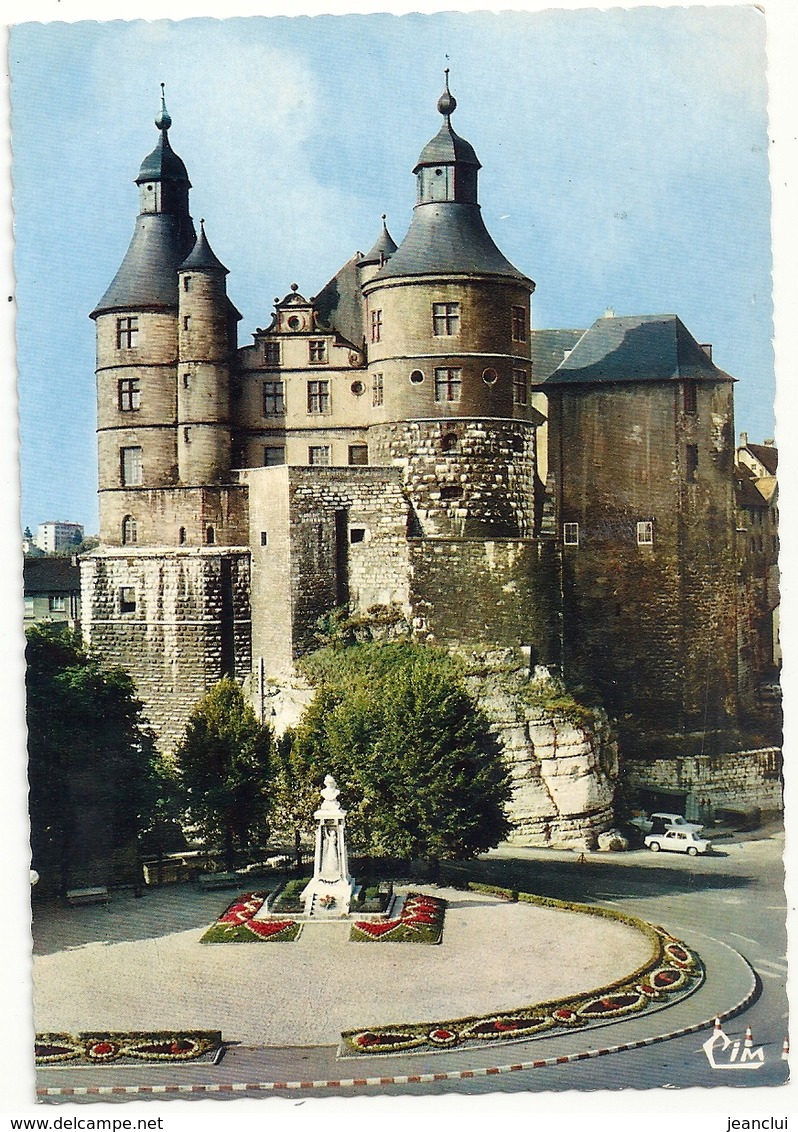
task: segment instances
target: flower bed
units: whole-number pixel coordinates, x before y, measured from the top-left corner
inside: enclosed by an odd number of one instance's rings
[[[700,957],[686,945],[661,928],[613,910],[555,900],[506,890],[492,892],[496,896],[614,919],[632,926],[652,941],[652,955],[648,961],[623,978],[605,987],[562,999],[489,1015],[442,1021],[384,1026],[343,1032],[340,1056],[365,1056],[384,1053],[419,1052],[475,1046],[489,1042],[520,1041],[540,1035],[590,1027],[673,1004],[694,991],[703,982],[704,972]],[[487,886],[474,886],[480,892]]]
[[[35,1036],[35,1057],[37,1066],[49,1066],[84,1064],[135,1064],[141,1062],[168,1062],[172,1063],[206,1061],[213,1061],[222,1045],[221,1031],[157,1031],[153,1032],[94,1032],[75,1035],[63,1033],[42,1033]]]
[[[407,942],[435,944],[441,943],[446,905],[444,900],[418,893],[407,893],[401,914],[398,918],[369,921],[355,921],[350,932],[350,940],[358,942]]]
[[[280,890],[271,906],[273,911],[278,911],[283,914],[299,913],[304,913],[304,906],[300,898],[301,893],[311,881],[310,877],[289,879]]]
[[[256,892],[243,894],[230,904],[216,922],[202,936],[200,943],[216,943],[289,942],[295,940],[300,934],[302,925],[291,919],[276,918],[265,920],[256,920],[252,918],[261,910],[267,894]]]

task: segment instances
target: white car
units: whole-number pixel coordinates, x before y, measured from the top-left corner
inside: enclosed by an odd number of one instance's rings
[[[657,812],[647,817],[643,814],[632,819],[630,823],[638,828],[644,833],[660,833],[670,828],[674,828],[699,833],[704,827],[700,824],[687,821],[683,815],[673,813]]]
[[[653,833],[646,836],[644,840],[645,845],[653,852],[663,850],[687,853],[692,856],[708,853],[710,846],[710,842],[698,837],[695,831],[682,829],[670,828],[661,833]]]

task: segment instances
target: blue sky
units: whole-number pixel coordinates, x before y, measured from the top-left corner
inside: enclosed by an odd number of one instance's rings
[[[695,7],[419,15],[375,15],[19,24],[11,32],[12,122],[23,525],[59,517],[96,528],[94,326],[87,316],[114,274],[126,249],[138,207],[134,176],[158,137],[153,121],[163,80],[173,125],[169,138],[189,169],[193,217],[204,216],[214,249],[230,270],[229,293],[242,313],[240,344],[268,320],[273,300],[296,281],[304,294],[314,294],[354,251],[372,246],[384,211],[397,242],[407,230],[415,197],[412,169],[417,155],[440,124],[435,107],[447,63],[458,106],[452,125],[473,144],[482,163],[480,197],[487,225],[506,256],[538,282],[533,302],[534,326],[586,327],[610,305],[619,314],[676,312],[700,342],[713,342],[715,362],[738,378],[736,424],[757,441],[773,435],[773,370],[764,20],[754,7]]]

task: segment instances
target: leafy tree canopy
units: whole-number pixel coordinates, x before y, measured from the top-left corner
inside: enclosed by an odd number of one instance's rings
[[[27,633],[26,670],[31,832],[33,853],[43,875],[60,871],[62,888],[68,882],[70,871],[76,860],[99,856],[128,843],[149,824],[169,789],[168,776],[158,763],[151,732],[143,720],[131,677],[120,668],[105,668],[85,647],[77,634],[52,626],[31,628]],[[85,838],[86,814],[93,815],[93,847],[81,843]]]
[[[210,690],[197,705],[189,718],[184,735],[175,755],[178,774],[190,818],[200,829],[206,840],[223,844],[227,868],[233,868],[236,851],[243,851],[256,838],[265,839],[272,738],[271,728],[261,725],[237,684],[226,676]]]
[[[466,858],[491,847],[508,834],[510,826],[503,807],[511,795],[509,775],[485,716],[468,696],[457,662],[442,650],[403,640],[320,649],[302,662],[303,671],[317,687],[317,694],[305,714],[295,739],[298,756],[319,783],[328,772],[336,778],[349,814],[347,821],[353,850],[373,854],[440,859]]]

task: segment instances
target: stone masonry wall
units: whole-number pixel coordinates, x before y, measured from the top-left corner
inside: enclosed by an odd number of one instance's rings
[[[366,467],[282,467],[243,470],[242,477],[249,486],[253,572],[252,610],[253,628],[253,654],[257,666],[262,657],[267,675],[284,677],[295,658],[318,647],[317,624],[319,617],[348,602],[354,612],[365,612],[374,605],[399,604],[409,616],[409,556],[407,540],[408,506],[401,489],[401,474],[397,469]]]
[[[182,734],[190,711],[209,688],[228,671],[242,681],[251,671],[249,585],[249,553],[245,548],[224,548],[126,551],[103,549],[81,558],[81,574],[84,633],[93,648],[110,664],[123,666],[133,678],[146,715],[155,730],[159,750],[171,755]]]
[[[403,483],[413,506],[419,533],[428,536],[446,535],[473,537],[530,537],[534,534],[535,468],[535,428],[525,421],[456,418],[449,420],[419,420],[371,426],[369,433],[370,461],[403,468]]]
[[[649,760],[623,760],[623,774],[625,785],[630,790],[659,790],[686,795],[686,817],[706,820],[714,809],[727,808],[736,810],[757,808],[765,812],[779,812],[783,809],[782,754],[777,747],[728,753],[717,756],[700,756]]]
[[[556,664],[559,659],[559,638],[557,548],[553,543],[530,540],[510,540],[446,539],[411,540],[412,585],[411,598],[416,628],[429,633],[438,643],[452,645],[508,647],[532,646],[535,662]]]

